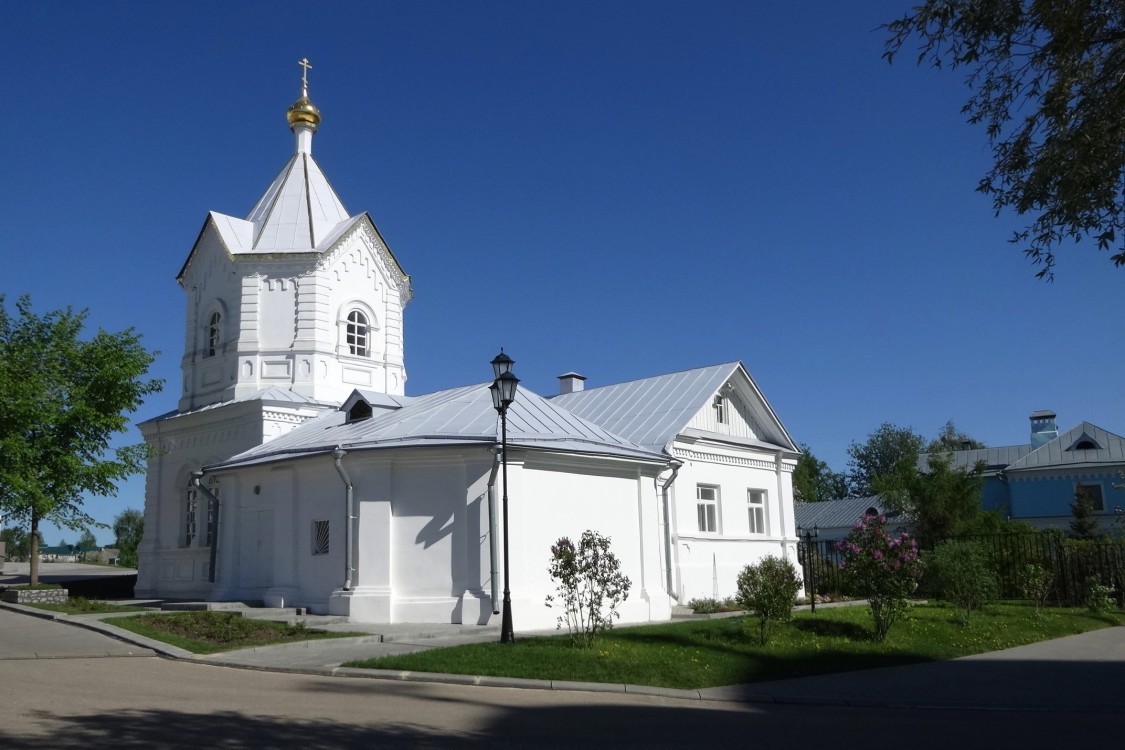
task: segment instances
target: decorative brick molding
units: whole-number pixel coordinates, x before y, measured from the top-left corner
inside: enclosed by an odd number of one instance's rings
[[[13,588],[0,592],[0,599],[6,603],[25,604],[66,604],[68,600],[68,590],[60,588],[56,589],[17,589]]]

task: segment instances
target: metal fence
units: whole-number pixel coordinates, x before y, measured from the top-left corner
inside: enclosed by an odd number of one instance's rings
[[[1059,533],[1042,533],[985,535],[966,538],[983,546],[998,579],[1001,598],[1012,599],[1024,598],[1019,581],[1027,565],[1035,564],[1051,572],[1053,577],[1050,601],[1062,605],[1076,606],[1084,604],[1088,583],[1092,580],[1113,589],[1119,604],[1125,607],[1125,539],[1072,540]],[[844,556],[836,549],[837,541],[804,538],[799,545],[799,560],[807,587],[822,595],[849,594],[846,581],[838,567]],[[926,582],[923,578],[921,594],[926,595]]]

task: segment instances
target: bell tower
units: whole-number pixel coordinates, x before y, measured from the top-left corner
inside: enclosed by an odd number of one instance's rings
[[[295,151],[244,219],[211,211],[177,279],[188,296],[180,412],[247,397],[267,388],[280,388],[314,401],[339,404],[356,388],[403,396],[405,383],[403,309],[413,294],[410,281],[367,212],[350,215],[312,155],[313,138],[322,122],[321,112],[308,96],[309,60],[302,59],[301,95],[286,111],[287,122],[295,137]]]

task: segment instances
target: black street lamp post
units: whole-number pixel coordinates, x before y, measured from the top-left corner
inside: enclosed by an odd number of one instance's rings
[[[819,535],[818,525],[810,529],[798,527],[798,538],[804,537],[804,552],[806,576],[805,583],[811,606],[811,612],[816,613],[816,567],[818,560],[817,539]]]
[[[501,457],[503,480],[503,536],[504,580],[502,623],[500,642],[505,643],[515,643],[511,608],[510,587],[508,499],[506,416],[508,408],[515,399],[519,379],[510,371],[515,362],[502,351],[490,362],[493,368],[495,379],[490,388],[494,407],[501,417]]]

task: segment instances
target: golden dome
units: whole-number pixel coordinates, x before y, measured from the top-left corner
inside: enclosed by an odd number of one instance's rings
[[[321,115],[319,110],[311,101],[306,94],[302,94],[302,96],[291,105],[287,111],[287,119],[291,130],[300,123],[309,124],[314,130],[321,123]]]

